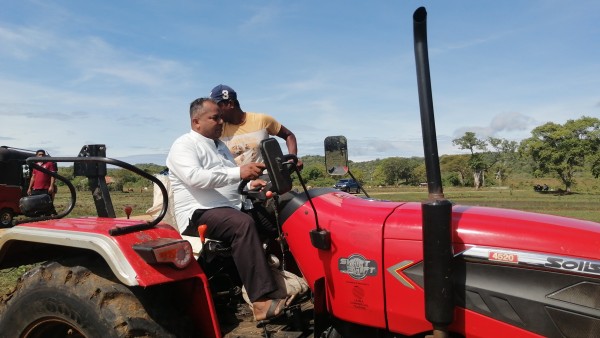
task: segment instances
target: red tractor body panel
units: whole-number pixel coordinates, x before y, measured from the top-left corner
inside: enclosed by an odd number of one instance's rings
[[[86,217],[80,218],[59,219],[21,224],[6,231],[2,238],[7,241],[16,240],[35,241],[38,235],[41,243],[45,243],[89,249],[101,254],[110,265],[116,276],[123,280],[135,280],[140,287],[148,287],[159,284],[175,282],[181,285],[179,298],[181,306],[187,308],[190,315],[193,319],[195,325],[203,337],[221,337],[218,320],[206,275],[194,260],[184,269],[179,269],[167,264],[149,264],[140,257],[133,249],[134,245],[162,238],[182,239],[180,235],[171,225],[163,223],[148,229],[115,236],[109,235],[109,230],[118,227],[125,227],[140,224],[140,220],[132,220],[111,218]],[[136,276],[127,276],[127,272],[132,271]],[[117,246],[118,250],[113,249],[113,245]],[[114,265],[120,265],[116,270]]]
[[[283,223],[283,230],[300,269],[311,286],[320,278],[325,277],[328,309],[338,319],[407,335],[422,333],[431,329],[431,323],[425,319],[424,290],[420,284],[404,273],[406,269],[422,264],[423,257],[421,204],[367,200],[344,193],[331,191],[314,195],[312,201],[318,213],[319,226],[331,233],[331,250],[315,250],[310,241],[309,231],[315,228],[315,216],[308,202],[298,206]],[[491,248],[500,253],[516,253],[497,259],[482,257],[487,262],[526,269],[533,267],[519,265],[520,253],[579,258],[595,264],[600,256],[600,224],[592,222],[526,212],[483,207],[458,206],[453,206],[452,218],[454,254],[458,256],[469,248]],[[511,323],[457,306],[451,329],[471,337],[503,336],[534,337],[541,336]]]
[[[321,228],[330,230],[332,247],[329,251],[316,250],[310,243],[309,231],[315,227],[314,214],[310,206],[306,204],[297,209],[286,221],[283,226],[283,231],[288,234],[287,240],[302,272],[310,285],[320,278],[325,276],[329,309],[339,319],[381,328],[386,328],[383,268],[383,225],[387,217],[400,203],[369,201],[341,192],[332,192],[313,199]]]
[[[594,222],[541,214],[513,210],[483,207],[471,207],[457,205],[453,207],[453,240],[456,254],[469,246],[484,246],[576,257],[597,259],[600,255],[600,224]],[[405,203],[394,212],[387,220],[385,230],[385,239],[392,239],[422,241],[422,219],[420,203]]]
[[[592,222],[519,211],[482,207],[453,206],[454,253],[459,253],[469,247],[480,246],[505,249],[509,252],[517,250],[531,252],[592,259],[600,258],[600,224]],[[406,203],[399,207],[387,220],[385,228],[385,267],[388,273],[385,278],[389,331],[410,335],[425,331],[431,324],[424,318],[424,290],[403,274],[403,270],[423,260],[422,245],[422,216],[420,203]],[[465,327],[469,327],[468,335],[475,337],[504,336],[533,337],[540,336],[498,320],[457,307],[455,311],[455,321],[451,328],[466,335]]]
[[[133,245],[161,238],[168,238],[181,239],[180,235],[174,228],[167,224],[161,223],[155,227],[142,232],[135,232],[114,236],[109,235],[108,231],[113,228],[130,226],[140,224],[140,220],[133,220],[110,218],[86,217],[84,218],[69,218],[44,221],[19,225],[18,227],[38,228],[56,231],[60,231],[63,237],[69,238],[69,233],[76,234],[88,233],[104,236],[106,241],[111,241],[118,245],[120,251],[136,273],[135,277],[140,286],[146,286],[164,283],[199,276],[203,274],[198,264],[190,264],[185,268],[180,270],[165,264],[150,265],[141,258],[133,249]],[[79,242],[73,240],[74,244]]]
[[[430,330],[431,324],[425,319],[424,294],[423,288],[416,284],[403,274],[403,270],[423,260],[422,245],[421,241],[386,239],[384,245],[386,249],[385,272],[386,298],[388,329],[392,332],[400,333],[406,335],[413,335]],[[538,335],[508,324],[456,306],[455,311],[455,321],[451,326],[452,330],[466,335],[466,327],[468,327],[468,337],[542,337]]]

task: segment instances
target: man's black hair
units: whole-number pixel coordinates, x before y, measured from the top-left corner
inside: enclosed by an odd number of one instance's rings
[[[204,98],[198,98],[191,102],[190,105],[190,109],[189,114],[190,112],[190,118],[192,118],[194,116],[195,112],[203,108],[203,106],[204,102],[209,101],[216,103],[215,101],[210,98],[206,98],[202,97]]]

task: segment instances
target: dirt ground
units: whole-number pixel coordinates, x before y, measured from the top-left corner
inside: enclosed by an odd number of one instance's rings
[[[313,337],[313,305],[309,298],[304,300],[289,307],[288,307],[285,313],[265,324],[254,321],[251,309],[246,303],[239,304],[236,311],[229,311],[222,308],[217,308],[223,335],[224,338],[268,337],[277,338],[290,338]]]

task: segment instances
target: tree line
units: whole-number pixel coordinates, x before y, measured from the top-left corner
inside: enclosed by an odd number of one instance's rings
[[[462,150],[468,150],[468,154],[458,155],[444,155],[439,158],[444,186],[471,186],[477,189],[485,186],[494,185],[502,186],[509,177],[516,173],[528,173],[534,177],[553,177],[558,179],[569,193],[579,173],[587,173],[596,178],[600,177],[600,119],[584,116],[575,120],[569,120],[563,124],[549,122],[533,129],[530,137],[519,142],[493,137],[482,137],[470,131],[452,141],[454,146]],[[385,186],[418,185],[426,181],[426,171],[423,157],[390,157],[366,162],[350,162],[350,168],[353,174],[364,186]],[[302,157],[304,168],[301,174],[307,185],[315,187],[332,186],[339,177],[331,177],[325,170],[324,157],[319,155],[309,155]],[[117,168],[107,170],[112,182],[108,188],[116,191],[152,187],[152,182],[126,170]],[[87,178],[73,176],[73,167],[60,167],[58,173],[72,180],[77,189],[87,189]],[[154,164],[138,164],[137,167],[151,174],[157,174],[164,171],[167,167]]]
[[[553,177],[558,179],[566,191],[570,192],[578,174],[588,173],[596,178],[600,177],[600,119],[584,116],[578,119],[570,120],[563,124],[549,122],[533,129],[530,137],[519,142],[493,137],[484,138],[470,131],[452,141],[454,146],[470,153],[463,155],[446,155],[439,158],[443,184],[449,186],[472,186],[477,189],[490,185],[502,185],[512,173],[530,173],[534,178]],[[359,163],[351,163],[350,167],[354,175],[362,184],[376,186],[417,185],[426,181],[426,172],[423,158],[417,157],[408,158],[392,157]],[[323,167],[323,157],[315,156],[302,159],[306,165],[303,174],[311,184],[318,186],[332,184],[335,180],[328,177]]]
[[[119,168],[109,168],[107,170],[107,185],[110,191],[127,191],[132,190],[137,191],[144,188],[153,189],[153,182],[138,175],[128,170]],[[70,181],[78,191],[84,191],[88,190],[88,181],[86,176],[74,176],[74,166],[67,167],[58,167],[58,173]],[[149,163],[137,164],[135,166],[149,174],[154,175],[161,173],[167,168],[165,166]],[[64,185],[61,181],[56,181],[59,186]]]

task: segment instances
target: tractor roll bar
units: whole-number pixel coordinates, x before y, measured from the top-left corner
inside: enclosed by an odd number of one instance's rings
[[[159,223],[164,217],[168,209],[168,194],[166,189],[160,180],[144,171],[128,163],[111,158],[90,156],[91,157],[52,157],[48,158],[32,157],[26,160],[27,163],[36,167],[39,168],[39,166],[35,166],[35,162],[61,162],[84,163],[103,163],[117,166],[133,172],[145,178],[150,180],[160,188],[162,194],[163,200],[162,208],[159,214],[153,221],[124,227],[119,227],[108,230],[110,235],[118,235],[153,227]],[[44,172],[49,173],[56,177],[53,173],[46,171]],[[72,189],[72,185],[70,185],[68,189]],[[73,187],[72,194],[74,189]]]

